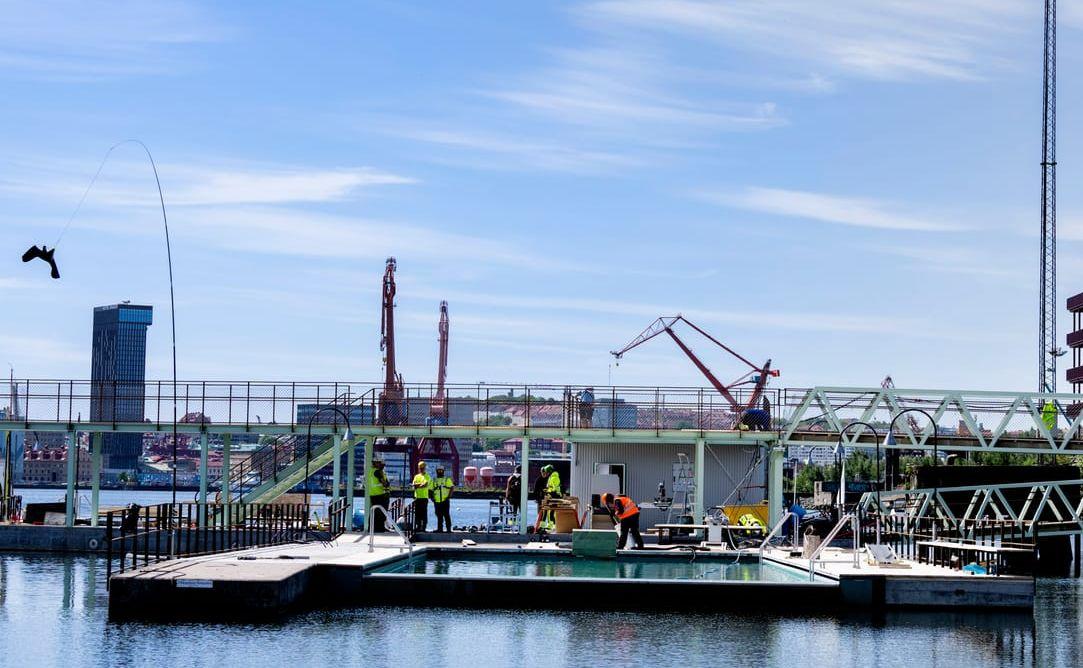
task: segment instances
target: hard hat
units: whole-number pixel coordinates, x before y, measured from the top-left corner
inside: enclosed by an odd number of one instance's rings
[[[602,504],[606,505],[610,504],[613,500],[613,495],[607,492],[602,494],[601,498]]]

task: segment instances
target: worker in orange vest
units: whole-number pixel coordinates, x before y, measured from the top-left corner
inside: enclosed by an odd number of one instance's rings
[[[602,495],[602,503],[615,521],[620,522],[621,532],[618,549],[625,549],[630,534],[635,544],[633,549],[644,549],[644,543],[639,529],[640,513],[639,509],[633,500],[629,497],[622,495],[615,496],[609,492]]]

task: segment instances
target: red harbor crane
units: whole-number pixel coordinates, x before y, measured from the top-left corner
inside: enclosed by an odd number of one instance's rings
[[[427,421],[429,425],[448,425],[449,411],[446,389],[449,331],[448,305],[446,301],[441,301],[438,329],[438,354],[437,385],[430,402],[429,417]],[[459,485],[460,465],[458,452],[452,439],[437,437],[423,439],[416,450],[415,461],[430,459],[449,460],[453,483]]]
[[[711,385],[728,401],[734,412],[740,414],[754,407],[761,398],[769,376],[778,376],[780,371],[771,369],[770,358],[762,365],[756,365],[678,313],[678,316],[660,317],[623,348],[618,351],[610,351],[619,360],[626,353],[663,333],[668,335],[703,374]],[[682,340],[673,329],[681,321],[747,366],[750,369],[730,384],[723,384],[715,375]],[[743,401],[739,401],[734,395],[733,390],[751,385],[751,391]]]
[[[379,424],[392,425],[404,424],[407,418],[404,402],[403,380],[396,367],[394,323],[394,312],[396,288],[394,275],[396,268],[396,259],[391,257],[386,260],[385,274],[383,278],[382,295],[381,331],[380,349],[383,353],[385,376],[384,385],[379,397]]]

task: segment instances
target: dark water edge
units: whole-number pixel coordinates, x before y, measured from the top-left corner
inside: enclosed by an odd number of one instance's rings
[[[997,612],[857,614],[839,617],[519,611],[469,611],[438,609],[375,608],[312,611],[275,624],[116,624],[108,622],[104,564],[99,558],[28,554],[0,554],[0,666],[19,668],[134,666],[326,666],[334,664],[377,666],[599,666],[921,666],[1077,666],[1083,643],[1079,580],[1039,580],[1035,615]]]

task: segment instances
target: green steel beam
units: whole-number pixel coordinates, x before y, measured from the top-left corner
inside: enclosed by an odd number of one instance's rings
[[[77,501],[75,497],[75,491],[77,480],[77,466],[79,449],[77,438],[79,433],[73,429],[69,431],[69,444],[67,458],[66,505],[65,524],[68,528],[73,526],[77,512]]]
[[[91,435],[91,516],[90,521],[92,527],[97,527],[99,523],[100,493],[100,482],[102,466],[102,447],[103,433],[95,433]]]

